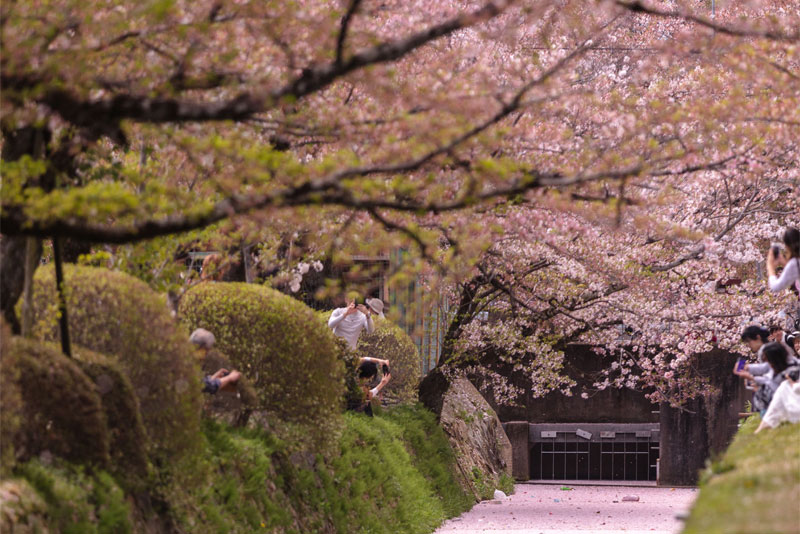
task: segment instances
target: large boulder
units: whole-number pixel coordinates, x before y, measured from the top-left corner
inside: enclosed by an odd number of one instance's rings
[[[200,431],[200,371],[192,356],[193,350],[187,335],[170,315],[165,298],[152,290],[142,281],[123,273],[100,268],[65,265],[65,281],[70,335],[73,343],[113,358],[130,381],[137,398],[142,419],[148,435],[151,455],[158,465],[173,465],[177,459],[200,452],[202,444],[197,438]],[[56,285],[52,267],[41,267],[36,272],[34,290],[34,335],[41,339],[55,342],[59,339]]]
[[[281,421],[275,430],[307,442],[319,439],[327,440],[338,421],[344,390],[344,369],[333,334],[323,326],[312,310],[299,301],[270,288],[254,284],[205,282],[194,287],[182,297],[179,308],[179,316],[189,329],[203,328],[213,333],[216,339],[215,347],[230,358],[232,365],[249,379],[258,393],[258,407],[270,417]]]
[[[512,451],[510,443],[495,412],[474,386],[465,378],[455,378],[443,396],[440,418],[440,424],[449,438],[456,455],[457,462],[464,486],[479,500],[492,498],[495,489],[501,489],[507,493],[514,489],[511,477],[512,467]]]
[[[392,379],[382,392],[383,401],[389,404],[410,403],[416,402],[418,388],[421,377],[421,362],[417,348],[412,339],[397,325],[386,319],[374,318],[375,330],[370,334],[363,332],[359,339],[357,351],[359,355],[387,359],[391,362],[391,371]]]

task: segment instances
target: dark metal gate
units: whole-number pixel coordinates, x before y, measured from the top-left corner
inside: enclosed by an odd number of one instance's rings
[[[630,481],[657,481],[657,462],[659,455],[659,429],[657,424],[530,424],[530,478],[534,480],[607,480]]]

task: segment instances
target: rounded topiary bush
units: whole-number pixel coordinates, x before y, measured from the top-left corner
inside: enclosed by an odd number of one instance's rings
[[[94,384],[94,389],[101,401],[109,437],[111,470],[129,480],[136,478],[140,480],[147,474],[147,436],[133,387],[119,365],[110,358],[81,347],[73,347],[73,355],[75,362]]]
[[[375,329],[370,335],[363,331],[360,337],[357,351],[360,357],[367,356],[390,360],[391,370],[392,379],[382,392],[384,400],[389,403],[411,403],[417,401],[417,390],[421,376],[421,363],[417,347],[408,335],[398,326],[387,319],[373,318]]]
[[[216,348],[228,356],[235,367],[251,380],[258,394],[260,408],[287,422],[300,424],[310,431],[327,432],[340,409],[343,390],[343,364],[337,356],[338,350],[332,333],[322,325],[312,310],[299,301],[270,288],[254,284],[205,282],[197,285],[182,297],[179,309],[179,317],[190,329],[205,328],[216,336]]]
[[[193,358],[193,351],[187,335],[170,315],[165,298],[152,290],[142,281],[123,273],[100,268],[65,265],[65,281],[70,335],[73,343],[113,358],[130,380],[135,392],[153,456],[161,465],[200,450],[200,392],[199,371]],[[34,334],[41,339],[55,341],[59,339],[56,287],[53,270],[50,266],[37,269],[34,288]]]
[[[22,461],[38,456],[45,452],[74,462],[92,464],[104,467],[109,464],[109,435],[102,404],[93,383],[83,372],[77,363],[61,354],[55,346],[21,338],[15,337],[3,342],[17,370],[17,385],[22,399],[20,418],[22,422],[11,439],[16,459]]]

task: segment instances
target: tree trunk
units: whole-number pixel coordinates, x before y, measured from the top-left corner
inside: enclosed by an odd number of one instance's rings
[[[455,349],[455,344],[460,336],[464,327],[473,319],[477,309],[477,294],[483,283],[483,276],[479,275],[463,285],[459,299],[459,303],[454,316],[448,328],[442,343],[442,349],[436,367],[429,372],[420,383],[418,393],[420,402],[433,412],[439,417],[441,413],[443,397],[450,386],[450,381],[441,370],[453,354]]]
[[[62,351],[67,357],[71,357],[71,350],[66,300],[64,290],[64,282],[61,240],[55,237],[52,241],[54,254],[56,279],[58,299],[60,332]]]
[[[41,255],[41,246],[34,248],[28,256],[28,238],[19,236],[11,237],[3,235],[0,244],[0,307],[4,319],[10,326],[13,333],[19,335],[22,331],[15,309],[17,303],[23,291],[26,276],[25,267],[28,261],[36,265]],[[4,126],[2,130],[3,138],[2,154],[0,156],[4,162],[14,162],[25,156],[40,159],[48,157],[48,145],[52,135],[48,129],[29,126],[18,129],[9,129]],[[46,191],[52,190],[55,183],[55,176],[50,167],[43,175],[35,177],[26,186],[40,187]]]
[[[16,304],[23,290],[25,274],[24,269],[27,244],[27,238],[3,236],[0,245],[0,307],[2,311],[3,318],[11,328],[13,333],[17,335],[21,334],[21,327],[15,311]]]
[[[26,241],[26,252],[24,268],[24,277],[23,294],[22,313],[21,334],[25,337],[32,337],[33,315],[33,277],[40,260],[42,252],[42,245],[40,240],[29,236]]]

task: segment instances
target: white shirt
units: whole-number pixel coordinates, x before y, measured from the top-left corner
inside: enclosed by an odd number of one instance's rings
[[[763,418],[762,424],[769,427],[776,427],[782,422],[787,421],[791,423],[796,423],[800,422],[800,383],[791,384],[788,380],[784,380],[777,389]]]
[[[332,313],[328,323],[334,334],[346,340],[349,346],[354,350],[357,348],[358,339],[362,330],[366,329],[368,333],[372,333],[374,329],[372,318],[359,311],[346,316],[347,307],[335,309]]]
[[[769,276],[769,287],[772,292],[778,292],[788,288],[793,282],[800,291],[800,267],[797,265],[800,264],[800,259],[796,258],[792,258],[783,270],[780,277],[774,276]]]

